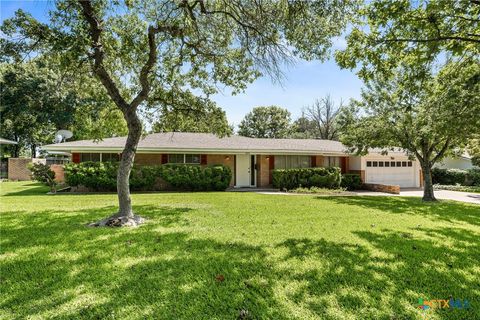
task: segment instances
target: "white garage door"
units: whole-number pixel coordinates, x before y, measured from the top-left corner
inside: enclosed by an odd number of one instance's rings
[[[390,185],[398,185],[401,187],[416,187],[415,171],[413,163],[410,161],[375,161],[367,161],[366,166],[366,182],[369,183],[385,184]]]

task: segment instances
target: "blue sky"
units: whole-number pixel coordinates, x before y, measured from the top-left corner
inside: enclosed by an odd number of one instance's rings
[[[335,64],[335,60],[331,59],[323,63],[319,61],[300,61],[284,71],[286,76],[282,86],[273,83],[269,78],[263,77],[251,84],[245,93],[231,97],[227,89],[224,94],[217,94],[212,98],[226,111],[229,122],[238,125],[246,113],[256,106],[267,105],[277,105],[288,109],[294,118],[300,116],[302,107],[312,103],[315,99],[329,94],[338,102],[342,100],[347,101],[351,98],[358,98],[360,94],[361,82],[354,73],[348,70],[342,70]],[[1,21],[12,16],[15,11],[20,8],[42,21],[46,21],[48,17],[48,11],[53,5],[53,0],[38,0],[22,1],[0,0]],[[336,42],[336,46],[341,48],[344,44],[344,40],[340,39]]]

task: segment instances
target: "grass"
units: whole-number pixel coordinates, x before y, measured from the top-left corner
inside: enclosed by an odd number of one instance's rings
[[[45,195],[48,189],[33,183],[1,183],[0,249],[0,319],[44,318],[67,319],[142,319],[149,318],[172,319],[235,319],[239,317],[260,319],[480,319],[480,206],[445,201],[424,205],[418,198],[267,195],[248,193],[190,193],[134,194],[133,199],[136,212],[148,218],[148,224],[135,229],[86,228],[86,224],[115,212],[116,194],[76,195]],[[447,299],[451,297],[470,301],[470,309],[423,310],[417,309],[418,299]]]

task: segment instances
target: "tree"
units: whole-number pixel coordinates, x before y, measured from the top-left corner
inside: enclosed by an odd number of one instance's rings
[[[190,132],[213,133],[221,136],[232,135],[233,129],[228,123],[225,111],[218,107],[213,101],[207,100],[197,103],[189,104],[182,108],[177,105],[176,107],[168,106],[160,106],[161,110],[154,109],[153,113],[153,117],[158,117],[154,121],[152,128],[152,132]]]
[[[88,79],[83,79],[80,86],[67,74],[63,74],[57,71],[48,59],[40,58],[24,63],[0,63],[0,85],[2,89],[0,93],[1,105],[0,136],[17,141],[17,145],[10,146],[11,153],[15,158],[28,150],[31,157],[37,157],[37,148],[44,144],[53,142],[55,132],[60,129],[71,129],[74,134],[72,140],[79,139],[96,139],[126,132],[123,118],[117,109],[112,109],[112,103],[103,89]]]
[[[266,107],[260,106],[262,107],[256,107],[244,117],[239,126],[238,134],[242,136],[260,138],[285,138],[289,135],[290,129],[291,115],[289,111],[277,106],[270,106]]]
[[[305,107],[302,113],[309,122],[312,130],[311,134],[315,139],[338,140],[338,127],[336,122],[338,114],[343,105],[341,101],[338,107],[337,107],[331,97],[328,94],[326,97],[316,100],[312,105]]]
[[[467,145],[467,150],[469,154],[471,157],[472,164],[475,166],[479,166],[480,168],[480,131],[476,136],[469,141]]]
[[[342,129],[341,141],[358,154],[366,154],[370,148],[382,148],[386,154],[389,150],[400,148],[419,160],[422,170],[424,185],[423,201],[435,201],[431,172],[432,166],[450,153],[465,147],[466,141],[479,132],[480,123],[480,63],[476,58],[475,60],[448,63],[437,72],[431,67],[422,68],[416,65],[405,65],[395,70],[394,77],[387,77],[380,73],[367,83],[366,89],[362,91],[362,100],[352,102],[350,108],[344,110],[339,119]]]
[[[108,1],[66,0],[57,2],[49,25],[40,24],[30,16],[20,12],[16,18],[8,21],[4,32],[7,36],[20,35],[21,43],[5,42],[2,47],[9,49],[15,45],[25,51],[36,46],[44,52],[53,50],[65,59],[63,66],[75,66],[80,73],[86,66],[90,66],[93,73],[106,89],[111,99],[122,113],[127,123],[128,133],[118,170],[117,183],[119,212],[110,218],[122,220],[126,224],[136,224],[141,221],[133,214],[129,189],[129,177],[137,147],[142,133],[142,124],[138,114],[138,109],[157,103],[161,105],[175,106],[177,101],[194,91],[206,96],[216,92],[219,84],[230,86],[235,93],[243,90],[263,72],[279,79],[280,67],[294,55],[308,59],[325,57],[331,44],[331,37],[341,34],[347,20],[349,2],[341,1],[326,2],[322,1],[259,1],[220,0],[216,1],[190,0],[177,1],[161,0],[129,1]]]
[[[353,25],[347,37],[347,46],[345,50],[336,52],[336,59],[340,66],[350,69],[356,68],[359,63],[358,73],[362,79],[369,79],[379,72],[385,73],[394,72],[394,68],[407,60],[411,63],[421,64],[434,61],[446,53],[459,57],[466,55],[473,56],[480,54],[480,1],[472,0],[453,1],[448,0],[393,1],[389,0],[375,0],[365,2],[358,11],[359,13],[353,21]]]

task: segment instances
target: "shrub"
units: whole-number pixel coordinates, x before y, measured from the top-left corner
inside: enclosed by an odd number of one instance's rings
[[[317,194],[321,194],[330,195],[340,194],[346,191],[347,190],[343,188],[335,189],[331,189],[315,187],[306,188],[300,187],[302,188],[298,188],[290,190],[289,191],[289,192],[296,193]]]
[[[348,190],[357,190],[361,189],[362,183],[360,175],[356,174],[343,174],[342,177],[341,183],[341,187],[344,188]]]
[[[130,190],[136,190],[151,191],[156,189],[156,183],[159,178],[163,179],[171,188],[178,190],[205,191],[214,190],[218,191],[225,190],[229,185],[232,175],[230,168],[221,165],[203,168],[199,166],[187,165],[176,165],[168,164],[159,166],[140,166],[134,165],[130,177]],[[97,162],[83,162],[78,164],[72,163],[65,165],[65,180],[68,185],[73,186],[84,186],[92,190],[101,191],[116,191],[116,180],[118,167],[118,163],[108,162],[103,163]]]
[[[480,169],[474,168],[467,170],[466,183],[467,185],[480,186]]]
[[[221,165],[210,166],[203,168],[199,166],[189,165],[179,165],[167,164],[160,167],[160,176],[170,185],[176,189],[182,190],[201,191],[223,191],[228,187],[232,177],[232,173],[229,167]]]
[[[432,180],[434,184],[449,185],[461,184],[465,184],[466,180],[467,171],[458,169],[448,169],[432,168]]]
[[[41,163],[34,163],[29,166],[29,168],[32,173],[32,178],[37,181],[42,183],[50,187],[50,191],[53,193],[56,193],[56,189],[57,183],[54,179],[55,179],[55,172],[51,169],[49,165]]]
[[[335,189],[340,187],[341,177],[340,168],[334,167],[327,168],[309,168],[287,169],[277,169],[273,170],[273,187],[281,189],[290,190],[302,187],[309,188],[314,187]]]

